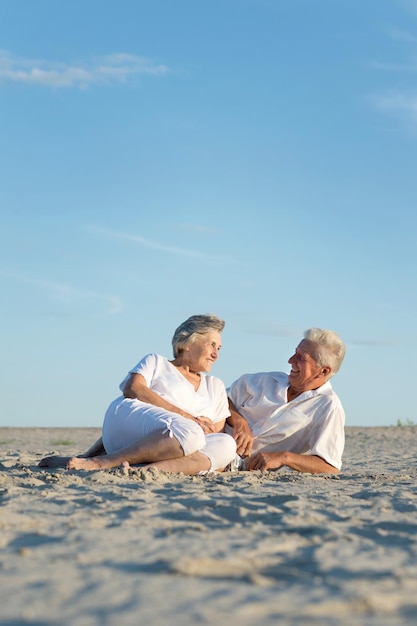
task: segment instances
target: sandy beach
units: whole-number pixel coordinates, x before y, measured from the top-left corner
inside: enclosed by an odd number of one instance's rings
[[[125,474],[121,469],[90,472],[37,468],[38,461],[48,453],[74,454],[83,450],[101,434],[98,428],[0,428],[0,625],[116,626],[174,624],[211,624],[267,625],[312,624],[409,625],[417,622],[417,426],[371,428],[348,427],[344,463],[340,476],[302,475],[291,471],[223,473],[198,478],[137,469]]]

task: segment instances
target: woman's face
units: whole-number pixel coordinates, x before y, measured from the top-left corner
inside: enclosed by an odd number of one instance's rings
[[[195,341],[184,348],[183,355],[183,363],[188,365],[193,371],[200,372],[209,372],[212,366],[218,357],[221,346],[221,335],[216,331],[211,331],[198,337]]]

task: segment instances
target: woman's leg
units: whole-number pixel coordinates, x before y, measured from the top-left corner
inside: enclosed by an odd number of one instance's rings
[[[204,447],[200,449],[200,453],[204,454],[210,460],[210,471],[223,471],[226,466],[236,457],[236,443],[233,437],[224,433],[206,434],[206,443]]]
[[[120,465],[124,462],[131,464],[151,463],[181,458],[197,451],[205,445],[205,434],[198,424],[175,413],[168,412],[158,407],[146,404],[134,399],[125,399],[121,397],[112,402],[106,413],[103,425],[103,441],[107,454],[94,456],[90,458],[71,457],[65,466],[69,469],[83,469],[87,470],[106,469]]]
[[[178,458],[160,461],[155,462],[145,466],[143,469],[156,468],[169,473],[182,473],[186,475],[195,475],[207,473],[210,469],[210,462],[209,457],[198,451],[192,454]]]
[[[206,474],[210,471],[221,471],[236,457],[236,442],[232,437],[223,433],[218,433],[206,435],[206,444],[201,450],[189,455],[178,458],[154,462],[146,467],[155,467],[164,471],[174,473],[182,473],[188,475]]]
[[[175,438],[160,432],[153,432],[145,438],[109,454],[100,455],[89,458],[73,457],[69,459],[66,465],[67,469],[83,469],[88,470],[103,469],[107,469],[121,465],[125,460],[130,464],[136,464],[151,463],[157,460],[175,459],[184,455],[183,449]]]
[[[69,460],[74,457],[66,456],[53,455],[43,458],[38,464],[39,467],[53,468],[60,467],[66,467],[69,461]],[[77,456],[83,458],[89,458],[101,455],[106,454],[102,441],[101,436],[87,451]]]

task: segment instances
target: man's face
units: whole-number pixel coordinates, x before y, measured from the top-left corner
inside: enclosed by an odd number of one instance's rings
[[[326,381],[329,368],[324,368],[319,365],[315,359],[315,345],[305,339],[303,339],[296,348],[295,352],[288,361],[291,366],[291,370],[289,374],[289,381],[292,388],[301,392],[318,388]]]

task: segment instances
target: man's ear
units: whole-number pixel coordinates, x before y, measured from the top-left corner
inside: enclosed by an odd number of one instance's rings
[[[323,376],[327,378],[331,373],[331,367],[327,366],[322,368],[322,372]]]

